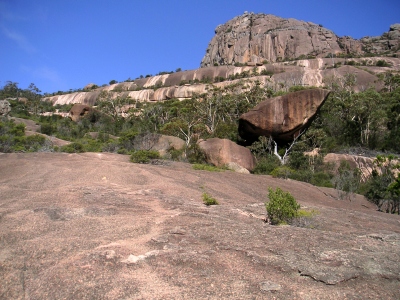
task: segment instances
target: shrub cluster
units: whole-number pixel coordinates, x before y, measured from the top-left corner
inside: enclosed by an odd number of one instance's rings
[[[136,163],[146,164],[150,162],[151,160],[160,158],[159,152],[158,151],[150,150],[138,150],[134,152],[133,152],[130,157],[130,161]]]
[[[203,203],[207,206],[213,205],[217,205],[219,204],[217,200],[208,194],[204,192],[202,195],[203,201]]]
[[[268,214],[268,218],[271,224],[288,224],[292,219],[296,217],[300,206],[296,201],[294,197],[288,192],[286,192],[278,188],[274,191],[273,189],[269,188],[268,197],[270,201],[265,203],[266,209]]]

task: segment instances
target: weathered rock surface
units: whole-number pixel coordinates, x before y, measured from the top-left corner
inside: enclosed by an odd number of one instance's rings
[[[215,29],[215,35],[210,42],[205,55],[201,63],[202,68],[216,64],[221,65],[232,65],[236,63],[254,65],[265,61],[272,62],[310,57],[325,57],[330,54],[350,54],[361,55],[367,52],[377,54],[389,51],[395,52],[399,50],[400,33],[398,24],[392,25],[389,32],[384,34],[380,37],[355,40],[347,36],[340,38],[332,31],[311,22],[300,21],[295,19],[286,19],[268,14],[260,14],[246,13],[236,17]]]
[[[328,153],[328,154],[324,156],[324,163],[333,163],[337,169],[340,165],[341,161],[347,162],[352,169],[358,168],[361,172],[361,176],[364,181],[371,176],[374,168],[374,158],[367,157],[355,155],[345,154]]]
[[[245,71],[250,71],[252,68],[218,67],[207,68],[170,74],[154,76],[149,78],[139,79],[133,82],[125,82],[99,88],[93,91],[87,92],[79,92],[42,98],[46,101],[50,102],[54,105],[74,104],[77,103],[89,105],[93,106],[102,91],[113,91],[119,94],[120,97],[128,97],[142,102],[147,101],[164,101],[172,98],[181,99],[191,98],[195,92],[197,94],[205,93],[210,85],[197,83],[193,84],[179,85],[183,81],[191,81],[200,80],[206,77],[211,79],[217,77],[222,77],[226,78],[237,73],[241,73]],[[270,76],[260,76],[256,78],[249,78],[249,82],[259,81],[265,84],[270,78]],[[216,86],[223,87],[233,83],[231,80],[225,82],[215,83]],[[156,89],[151,88],[156,84],[163,86]]]
[[[289,142],[293,140],[295,135],[308,126],[321,105],[323,104],[329,94],[329,90],[319,89],[308,89],[265,100],[249,111],[241,116],[239,120],[239,135],[248,142],[255,141],[260,136],[264,136],[271,137],[278,141]]]
[[[190,165],[175,162],[161,166],[131,164],[128,156],[103,153],[68,154],[63,153],[16,153],[0,155],[0,299],[359,299],[398,299],[400,274],[400,216],[377,212],[373,205],[358,196],[350,202],[334,200],[335,190],[325,188],[316,188],[308,184],[264,176],[240,174],[232,172],[206,172],[193,170]],[[302,227],[269,225],[264,222],[267,187],[279,187],[292,194],[304,209],[319,211],[314,218],[303,223]],[[201,202],[204,191],[217,199],[221,205],[207,207]]]
[[[6,100],[0,100],[0,116],[6,116],[10,113],[11,109],[10,103]]]
[[[212,139],[203,140],[198,143],[199,146],[206,156],[207,162],[220,167],[228,165],[230,163],[235,163],[240,166],[250,171],[254,169],[256,163],[255,159],[250,150],[231,141],[227,139],[211,138]]]
[[[72,120],[76,122],[78,121],[90,112],[93,109],[89,106],[84,104],[74,104],[70,110],[69,112],[69,116]]]
[[[362,68],[344,64],[349,60],[338,58],[323,58],[299,60],[290,62],[275,63],[253,67],[244,67],[224,66],[203,68],[196,70],[185,71],[172,74],[160,75],[136,80],[132,82],[125,82],[99,88],[89,92],[79,92],[42,98],[44,101],[48,101],[55,105],[59,105],[79,103],[93,106],[102,91],[112,91],[121,97],[130,97],[141,102],[150,101],[164,101],[172,98],[183,99],[191,98],[194,93],[201,94],[207,92],[210,84],[193,83],[196,79],[200,80],[204,77],[213,78],[218,77],[229,78],[229,76],[246,72],[252,73],[254,68],[260,75],[263,71],[272,75],[264,76],[255,76],[245,79],[250,87],[258,80],[262,86],[269,87],[275,90],[281,90],[283,85],[285,90],[294,85],[301,85],[321,87],[325,85],[324,81],[334,78],[338,80],[348,73],[353,73],[356,77],[355,91],[359,91],[371,86],[379,90],[384,85],[376,75],[388,71],[400,71],[400,59],[392,57],[371,57],[369,58],[352,58],[351,60],[361,65],[365,63]],[[238,82],[239,80],[220,82],[213,84],[218,87],[222,87]],[[385,60],[391,67],[375,67],[377,60]],[[155,83],[163,86],[155,90],[151,88]],[[182,81],[191,82],[193,84],[179,85]],[[333,69],[333,63],[343,65]]]
[[[184,149],[185,145],[185,141],[177,137],[153,133],[148,134],[140,135],[136,137],[133,141],[133,148],[136,150],[151,150],[158,151],[161,156],[165,156],[168,152],[168,151],[172,149],[176,150],[180,150]]]
[[[380,36],[374,37],[365,37],[360,40],[365,51],[370,53],[377,54],[385,52],[399,52],[400,48],[400,24],[397,23],[390,26],[389,31],[385,33]]]

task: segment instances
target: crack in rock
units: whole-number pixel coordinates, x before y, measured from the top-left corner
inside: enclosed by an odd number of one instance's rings
[[[327,285],[335,285],[339,283],[349,281],[349,280],[358,278],[360,276],[357,274],[348,274],[346,277],[345,275],[341,276],[336,274],[328,274],[324,272],[310,272],[304,271],[299,269],[298,271],[300,275],[301,276],[305,276],[311,278],[317,282],[321,282]]]

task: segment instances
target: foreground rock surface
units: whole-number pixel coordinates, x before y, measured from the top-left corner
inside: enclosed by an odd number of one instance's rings
[[[260,103],[255,107],[240,117],[239,122],[239,133],[241,137],[247,141],[255,141],[260,136],[272,137],[276,140],[287,142],[291,142],[296,134],[297,135],[310,124],[313,118],[326,99],[329,94],[329,90],[319,89],[308,89],[268,99]]]
[[[179,163],[159,166],[131,164],[128,156],[112,154],[19,153],[0,155],[0,299],[383,299],[398,299],[400,272],[400,216],[376,212],[374,206],[357,196],[353,202],[334,200],[335,191],[298,182],[230,172],[217,173],[193,170],[190,165]],[[292,193],[303,208],[320,212],[310,221],[303,220],[302,227],[269,225],[263,222],[267,187],[279,187]],[[204,191],[217,199],[221,205],[208,207],[202,204],[201,196]]]

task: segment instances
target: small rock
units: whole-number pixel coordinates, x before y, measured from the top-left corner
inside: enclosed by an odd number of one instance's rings
[[[122,262],[127,264],[128,265],[136,264],[137,263],[141,260],[143,260],[147,257],[145,255],[141,255],[137,256],[133,255],[129,255],[127,259],[122,261]]]
[[[227,168],[235,172],[245,174],[250,174],[250,171],[234,162],[230,162],[227,164]]]
[[[161,236],[152,237],[151,240],[157,243],[166,243],[170,240],[169,239],[168,235],[159,235]]]
[[[116,257],[116,252],[113,250],[106,250],[104,254],[105,254],[105,258],[108,260],[114,260]]]
[[[260,283],[260,290],[265,291],[277,291],[281,289],[281,287],[280,285],[270,281],[265,281]]]

